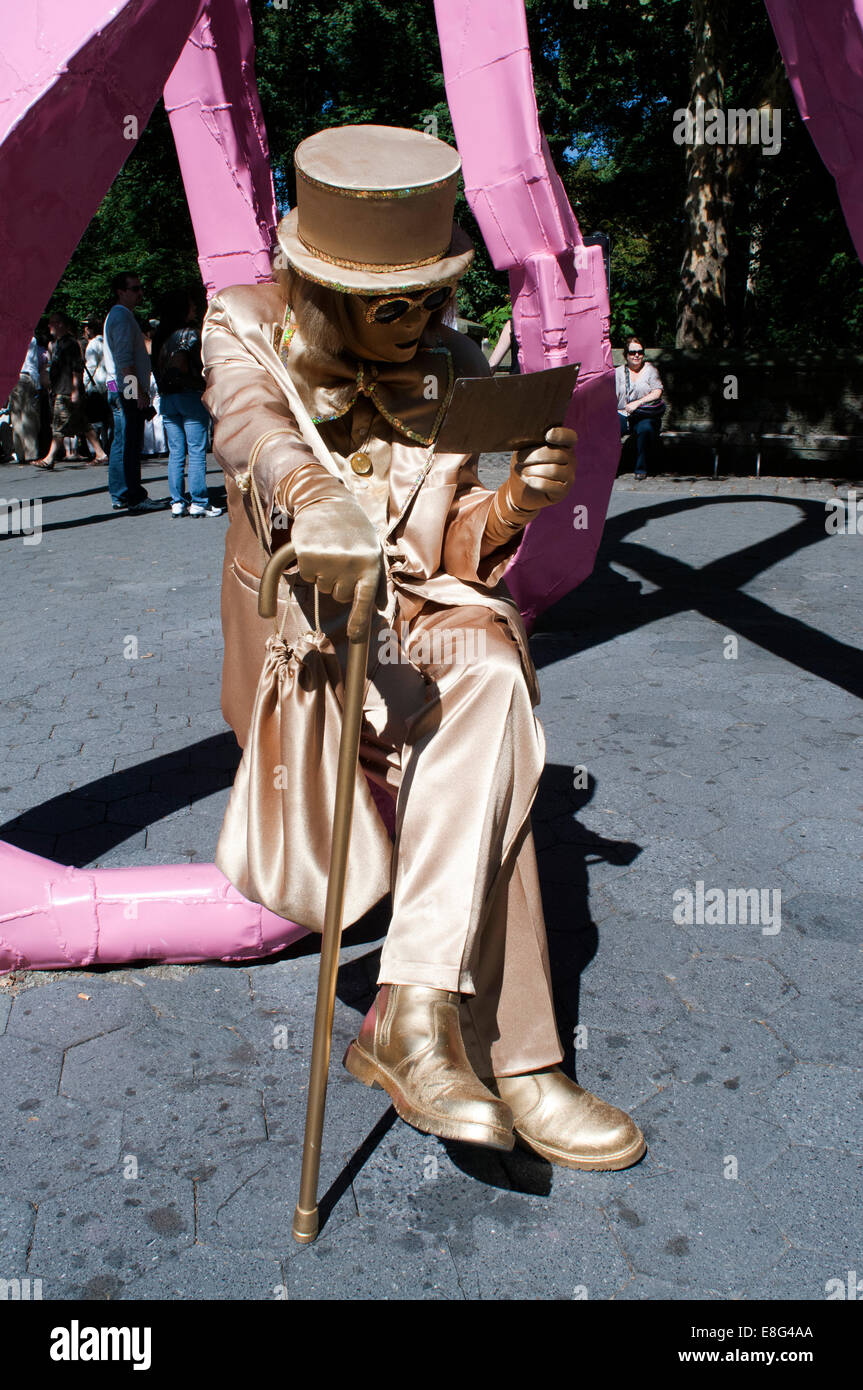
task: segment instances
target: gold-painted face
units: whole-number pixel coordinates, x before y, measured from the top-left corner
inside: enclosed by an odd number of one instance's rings
[[[346,336],[349,349],[359,358],[375,361],[396,362],[409,361],[416,353],[420,338],[428,323],[429,313],[419,308],[413,308],[392,324],[368,323],[366,317],[367,300],[360,296],[347,296],[346,305],[350,331]]]
[[[447,289],[445,302],[452,290],[451,286],[437,287],[431,286],[420,295],[404,295],[390,294],[372,299],[366,296],[350,295],[345,298],[348,322],[346,335],[347,345],[354,355],[366,360],[394,362],[408,361],[414,356],[433,310],[440,307],[438,290]],[[386,314],[407,305],[392,321],[379,321],[375,316],[378,307]],[[425,301],[432,300],[432,309],[425,308]]]

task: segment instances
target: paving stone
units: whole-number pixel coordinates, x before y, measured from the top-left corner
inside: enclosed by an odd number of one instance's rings
[[[154,1178],[126,1179],[120,1173],[100,1178],[40,1202],[28,1272],[43,1279],[45,1297],[64,1300],[97,1300],[118,1298],[129,1281],[147,1273],[156,1263],[194,1243],[195,1215],[192,1183],[160,1175]]]
[[[831,1294],[836,1297],[836,1286],[831,1280],[841,1280],[847,1298],[848,1284],[848,1271],[836,1267],[836,1261],[820,1253],[789,1248],[775,1266],[758,1274],[745,1284],[735,1296],[748,1300],[768,1300],[780,1302],[825,1301]],[[806,1316],[791,1319],[794,1325],[806,1326]],[[799,1342],[803,1349],[809,1345],[808,1340]]]
[[[654,1032],[671,1019],[685,1014],[685,1007],[675,990],[672,982],[657,974],[642,972],[631,972],[620,969],[615,972],[616,988],[613,997],[605,985],[597,987],[587,974],[583,979],[580,997],[579,1022],[613,1032],[629,1029]]]
[[[594,912],[594,894],[591,898],[591,916],[601,927],[599,934],[599,948],[589,967],[591,978],[597,982],[603,976],[607,978],[612,989],[617,970],[621,967],[630,971],[663,974],[672,973],[698,952],[689,932],[683,928],[643,919],[636,915],[624,912]]]
[[[835,818],[811,817],[800,819],[784,829],[783,836],[794,848],[814,853],[825,850],[845,854],[848,867],[859,856],[862,837],[860,825]]]
[[[45,1045],[13,1036],[7,1032],[0,1039],[0,1074],[3,1078],[3,1100],[7,1103],[21,1104],[34,1099],[44,1099],[56,1095],[63,1062],[63,1053],[61,1047]]]
[[[214,1047],[213,1035],[219,1029],[209,1028],[209,1040],[203,1036],[207,1025],[183,1022],[171,1025],[151,1023],[145,1026],[131,1026],[81,1044],[66,1052],[61,1085],[63,1095],[86,1097],[91,1094],[93,1074],[98,1075],[105,1104],[122,1104],[125,1096],[163,1090],[168,1093],[192,1089],[196,1086],[196,1066],[200,1064],[203,1069],[216,1062],[216,1053],[227,1073],[239,1081],[247,1076],[249,1064],[242,1049],[243,1061],[232,1065],[227,1059],[232,1048],[240,1049],[242,1045],[231,1033],[217,1039],[218,1047]]]
[[[27,1278],[27,1257],[36,1217],[36,1210],[32,1204],[4,1192],[0,1192],[0,1267],[4,1272],[1,1277],[8,1280]]]
[[[197,1244],[164,1257],[157,1265],[125,1286],[118,1296],[134,1300],[163,1301],[246,1301],[283,1299],[287,1289],[278,1260],[213,1249]]]
[[[76,975],[75,979],[55,983],[49,988],[34,988],[26,990],[16,997],[6,1029],[8,1034],[65,1049],[73,1045],[133,1024],[146,1022],[148,1018],[147,1008],[138,990],[105,983],[95,978],[82,978]]]
[[[779,1079],[769,1090],[766,1099],[777,1120],[795,1144],[807,1144],[822,1148],[841,1149],[863,1155],[863,1071],[860,1067],[818,1066],[811,1063],[801,1063],[788,1075]]]
[[[848,819],[859,826],[861,822],[858,803],[859,797],[859,775],[850,772],[841,774],[833,767],[830,774],[830,785],[824,785],[823,771],[807,780],[807,784],[793,792],[788,798],[789,807],[795,814],[795,819],[807,820],[817,817],[829,817],[835,814],[837,804],[848,808]]]
[[[734,1179],[724,1177],[726,1169],[733,1171],[729,1159],[735,1159],[738,1179],[760,1172],[788,1147],[789,1137],[780,1119],[770,1109],[762,1097],[738,1090],[695,1083],[685,1084],[671,1081],[659,1093],[646,1100],[636,1108],[634,1116],[644,1134],[653,1162],[674,1171],[694,1170],[720,1182]]]
[[[596,1028],[586,1028],[581,1036],[584,1046],[576,1049],[575,1056],[579,1084],[629,1112],[649,1096],[654,1094],[670,1079],[671,1071],[655,1045],[655,1038],[647,1035],[628,1035],[625,1029],[612,1032]]]
[[[795,1145],[764,1170],[747,1179],[747,1185],[790,1243],[804,1250],[819,1252],[826,1257],[824,1279],[843,1276],[847,1270],[858,1268],[860,1247],[859,1223],[856,1218],[863,1163],[860,1154],[842,1153],[836,1149]],[[855,1193],[852,1208],[847,1204],[850,1193]]]
[[[446,1239],[468,1299],[572,1298],[574,1286],[586,1284],[591,1296],[607,1296],[629,1273],[601,1213],[580,1201],[567,1182],[570,1175],[530,1156],[498,1154],[464,1145],[446,1144],[400,1125],[384,1140],[353,1182],[361,1220],[381,1226],[394,1222],[428,1236]],[[540,1230],[542,1245],[527,1267],[521,1255],[525,1240]],[[575,1246],[570,1235],[573,1218],[582,1234]],[[554,1201],[560,1184],[563,1209]]]
[[[124,1157],[135,1156],[140,1174],[147,1175],[154,1169],[168,1171],[190,1179],[208,1175],[224,1156],[251,1149],[267,1140],[267,1123],[260,1095],[227,1086],[220,1087],[213,1085],[167,1096],[147,1094],[128,1099],[123,1120],[122,1139]]]
[[[691,1012],[681,1019],[675,1019],[665,1024],[651,1040],[675,1080],[696,1086],[721,1087],[731,1091],[760,1092],[772,1086],[776,1079],[791,1071],[797,1061],[794,1052],[777,1040],[773,1028],[756,1021]]]
[[[707,1292],[702,1289],[694,1289],[688,1285],[677,1285],[639,1274],[635,1276],[612,1296],[612,1301],[618,1302],[629,1301],[690,1301],[694,1299],[708,1301],[722,1298],[720,1294]]]
[[[594,577],[541,621],[551,627],[534,641],[550,760],[534,812],[552,955],[570,1026],[586,1024],[588,1047],[574,1051],[581,1083],[634,1111],[652,1145],[643,1162],[622,1174],[556,1169],[520,1149],[508,1155],[441,1144],[395,1120],[386,1094],[356,1085],[339,1061],[374,993],[386,912],[346,945],[339,977],[322,1187],[338,1181],[338,1197],[317,1245],[302,1249],[290,1239],[305,1111],[319,947],[301,941],[277,959],[233,967],[139,967],[75,973],[15,974],[0,992],[0,1063],[10,1058],[6,1161],[15,1181],[63,1183],[110,1227],[114,1243],[76,1268],[56,1210],[59,1188],[37,1188],[45,1297],[244,1298],[314,1298],[404,1296],[419,1299],[573,1298],[576,1274],[592,1299],[806,1298],[860,1263],[854,1242],[860,1158],[848,1155],[859,1052],[859,765],[863,742],[848,693],[745,640],[737,663],[722,660],[724,625],[687,610],[621,634],[615,628],[632,595],[657,587],[637,575],[640,542],[697,566],[775,534],[777,508],[797,517],[796,499],[832,494],[774,480],[683,484],[686,499],[741,494],[733,504],[652,518],[653,504],[681,497],[681,484],[653,479],[648,493],[616,483],[610,524]],[[0,639],[15,658],[4,671],[2,838],[65,862],[129,865],[211,860],[239,753],[219,713],[221,527],[185,532],[157,516],[146,529],[122,518],[114,525],[54,532],[7,584]],[[775,611],[848,642],[860,630],[853,585],[863,548],[829,559],[827,545],[795,552],[746,587]],[[781,932],[672,921],[673,892],[700,877],[710,884],[781,887]],[[197,1201],[209,1238],[189,1224],[173,1243],[125,1240],[125,1193],[151,1177]],[[74,470],[40,479],[59,519],[103,515],[107,494],[74,496]],[[36,1213],[19,1194],[11,1241],[16,1259]],[[122,1154],[140,1150],[144,1179],[122,1179]],[[123,662],[123,638],[132,632],[151,659]],[[122,1188],[120,1216],[104,1198],[99,1184]],[[573,788],[574,765],[589,768],[589,789]],[[738,1182],[722,1176],[727,1155],[738,1156]],[[721,584],[736,582],[733,559],[716,571]],[[164,495],[164,460],[146,469]],[[19,632],[33,631],[36,649],[24,652]],[[82,1038],[95,1021],[111,1031]],[[128,582],[103,586],[121,568]]]
[[[846,894],[833,894],[814,891],[807,886],[783,904],[783,921],[806,937],[818,942],[827,941],[842,941],[858,947],[861,943],[860,914],[858,901]]]
[[[196,1185],[197,1231],[199,1240],[212,1248],[233,1249],[248,1253],[267,1253],[281,1258],[297,1249],[290,1231],[299,1191],[302,1144],[301,1137],[294,1143],[271,1142],[256,1146],[246,1154],[221,1157],[212,1173],[205,1174]],[[347,1223],[356,1217],[356,1209],[349,1187],[326,1222],[325,1229],[334,1240]],[[326,1147],[322,1156],[319,1199],[323,1198],[329,1187],[338,1177],[343,1165],[333,1153],[332,1147]]]
[[[0,1109],[4,1139],[0,1159],[0,1178],[6,1190],[39,1203],[46,1195],[56,1195],[97,1175],[118,1170],[120,1158],[120,1112],[105,1109],[99,1100],[73,1100],[61,1095],[43,1099],[33,1096],[12,1105],[5,1094]]]
[[[847,1007],[835,1000],[828,1000],[829,1007],[813,1014],[810,1002],[799,1001],[785,1006],[770,1018],[770,1029],[789,1051],[803,1062],[841,1064],[851,1067],[859,1066],[861,1057],[860,1024],[860,1012],[858,1003]]]
[[[708,1013],[725,1013],[736,1018],[760,1018],[771,1015],[786,999],[796,999],[799,991],[783,977],[779,970],[763,959],[710,955],[705,953],[692,959],[677,972],[675,984],[686,1007]],[[752,936],[752,951],[759,949],[758,943],[765,939]]]
[[[468,1296],[460,1283],[459,1275],[447,1238],[422,1233],[394,1221],[383,1228],[379,1222],[356,1220],[331,1233],[327,1227],[314,1243],[286,1262],[285,1287],[287,1298],[293,1300],[461,1301]]]
[[[646,1177],[635,1201],[629,1194],[605,1211],[625,1255],[636,1273],[687,1287],[697,1282],[715,1296],[729,1296],[738,1284],[742,1273],[757,1273],[776,1264],[786,1245],[776,1224],[742,1183],[691,1173],[682,1186],[679,1173]]]

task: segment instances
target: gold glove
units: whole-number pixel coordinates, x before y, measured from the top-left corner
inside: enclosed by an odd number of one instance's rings
[[[569,492],[574,482],[576,463],[574,448],[577,438],[576,432],[558,425],[547,431],[543,445],[513,453],[509,478],[502,488],[507,489],[510,509],[515,515],[506,519],[515,520],[520,513],[530,515],[563,499]],[[500,511],[506,516],[503,498]]]
[[[512,453],[510,477],[498,488],[488,517],[481,547],[482,554],[512,541],[516,535],[540,510],[561,500],[567,495],[573,484],[576,466],[574,446],[577,441],[577,433],[559,425],[547,431],[544,445]]]
[[[370,617],[376,601],[382,606],[385,602],[385,578],[382,550],[376,531],[360,505],[337,479],[314,477],[297,480],[293,474],[278,485],[276,491],[277,506],[288,501],[294,516],[290,536],[297,553],[298,568],[302,579],[343,603],[354,601],[347,625],[347,636],[352,639],[359,637]]]

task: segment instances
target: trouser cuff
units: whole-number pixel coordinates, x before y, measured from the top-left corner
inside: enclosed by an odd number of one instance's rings
[[[420,962],[389,958],[385,962],[382,958],[378,981],[379,985],[389,984],[396,985],[419,985],[467,995],[475,995],[475,987],[470,973],[462,970],[458,967],[426,962]]]

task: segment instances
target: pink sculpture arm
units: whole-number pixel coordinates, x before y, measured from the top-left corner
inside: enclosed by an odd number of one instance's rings
[[[204,6],[202,0],[30,0],[3,8],[3,51],[0,57],[0,200],[3,210],[0,239],[0,401],[5,400],[15,382],[36,323],[84,231],[145,126],[180,50]],[[106,267],[106,277],[124,266]]]
[[[845,218],[859,257],[863,260],[863,0],[822,0],[816,5],[807,0],[765,0],[800,113],[827,168],[836,180]]]
[[[464,172],[466,193],[496,268],[509,270],[514,324],[525,371],[571,362],[581,362],[579,382],[566,422],[579,432],[579,466],[575,486],[566,503],[546,510],[530,526],[506,579],[529,626],[545,608],[576,586],[592,571],[620,453],[620,442],[609,335],[609,305],[601,249],[585,246],[538,123],[523,0],[434,0],[447,94]]]
[[[277,217],[266,133],[254,73],[254,38],[247,0],[209,0],[206,10],[194,28],[166,84],[163,98],[170,118],[199,252],[199,266],[209,296],[230,285],[271,279],[270,255]]]

